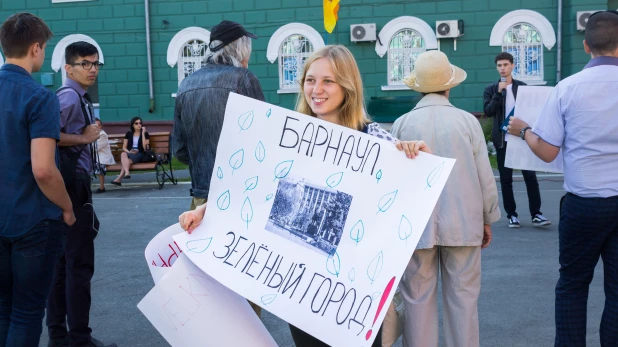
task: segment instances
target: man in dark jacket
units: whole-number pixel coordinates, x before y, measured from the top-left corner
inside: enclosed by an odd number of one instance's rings
[[[251,51],[251,40],[258,37],[248,32],[240,24],[229,21],[223,21],[212,28],[205,65],[183,80],[178,89],[174,114],[173,143],[174,155],[182,162],[189,165],[192,182],[193,199],[191,209],[204,204],[208,196],[210,183],[213,171],[217,148],[228,98],[230,91],[262,101],[264,101],[264,95],[257,77],[247,69]]]
[[[504,52],[496,56],[495,61],[497,70],[501,76],[501,80],[486,87],[484,93],[484,112],[486,116],[493,118],[492,140],[496,150],[504,206],[509,222],[509,228],[520,228],[513,191],[512,182],[513,169],[504,167],[507,144],[504,133],[500,129],[504,122],[506,117],[512,114],[514,110],[518,87],[526,84],[521,81],[513,79],[512,74],[514,58],[510,53]],[[540,212],[541,202],[539,187],[535,172],[522,170],[528,194],[529,208],[534,226],[543,226],[552,224]]]
[[[254,34],[247,32],[240,24],[225,20],[212,28],[205,65],[183,80],[178,89],[175,107],[172,140],[173,151],[178,160],[189,165],[192,182],[193,199],[190,210],[198,208],[205,209],[216,156],[216,152],[223,123],[227,102],[230,91],[259,100],[264,102],[264,95],[257,77],[247,69],[252,48],[251,39],[258,38]],[[255,312],[260,316],[261,308],[250,302]]]

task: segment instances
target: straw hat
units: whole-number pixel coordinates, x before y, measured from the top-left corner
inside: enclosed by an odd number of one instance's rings
[[[429,93],[442,91],[453,88],[458,85],[466,79],[467,73],[462,69],[451,64],[446,56],[443,52],[435,50],[425,52],[418,56],[414,64],[414,69],[409,76],[403,79],[404,83],[413,90],[423,93]]]

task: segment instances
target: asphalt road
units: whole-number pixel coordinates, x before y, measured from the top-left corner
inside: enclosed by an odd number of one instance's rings
[[[122,188],[108,188],[107,193],[94,195],[94,203],[102,227],[96,242],[96,270],[92,283],[91,325],[94,337],[107,342],[116,342],[118,346],[143,347],[169,346],[137,308],[137,304],[154,285],[144,257],[145,246],[158,232],[177,221],[177,216],[190,206],[189,185],[183,183],[176,186],[166,185],[161,191],[155,185],[147,185],[128,187],[126,183]],[[540,178],[544,215],[554,223],[547,228],[532,228],[527,210],[527,196],[523,182],[515,182],[515,195],[522,224],[521,229],[509,229],[505,217],[493,226],[493,243],[482,253],[482,286],[479,308],[481,346],[553,346],[554,330],[554,289],[558,276],[558,202],[563,193],[561,178]],[[599,262],[590,289],[588,309],[588,346],[599,346],[598,330],[604,303],[602,262]],[[266,311],[263,315],[264,323],[280,346],[294,346],[286,323]],[[47,346],[47,333],[44,329],[40,346]],[[232,325],[228,333],[235,333]]]

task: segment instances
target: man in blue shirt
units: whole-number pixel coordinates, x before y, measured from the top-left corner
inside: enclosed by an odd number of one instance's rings
[[[603,258],[604,275],[605,305],[600,328],[600,346],[616,346],[618,339],[618,75],[618,13],[614,11],[601,11],[590,16],[585,29],[584,50],[593,57],[582,71],[560,82],[555,88],[544,107],[533,129],[519,119],[512,119],[508,133],[521,136],[537,156],[547,162],[554,161],[562,147],[564,159],[564,189],[568,192],[561,200],[559,231],[560,275],[556,288],[555,314],[556,326],[555,346],[586,346],[587,303],[589,288],[599,257]]]
[[[8,18],[0,28],[0,45],[6,57],[6,63],[0,69],[0,173],[0,275],[0,346],[38,347],[41,332],[46,300],[51,286],[54,266],[64,247],[64,239],[67,227],[75,222],[73,208],[57,166],[57,142],[60,138],[59,116],[60,112],[58,100],[55,94],[39,84],[31,77],[31,73],[39,70],[44,62],[46,43],[52,36],[52,32],[40,18],[28,13],[18,13]]]
[[[90,282],[94,272],[94,239],[99,228],[99,223],[92,204],[92,195],[90,185],[94,161],[93,155],[98,152],[94,148],[100,133],[100,128],[95,122],[94,110],[87,89],[94,84],[103,64],[98,61],[99,57],[98,49],[92,44],[85,42],[75,42],[66,47],[65,54],[67,78],[64,84],[57,92],[60,105],[60,139],[59,143],[61,159],[66,165],[69,161],[72,165],[63,166],[62,174],[75,211],[76,223],[68,230],[65,250],[57,264],[54,276],[54,283],[48,300],[46,321],[49,335],[49,347],[82,346],[105,346],[102,342],[92,338],[89,323],[89,316],[91,301]]]

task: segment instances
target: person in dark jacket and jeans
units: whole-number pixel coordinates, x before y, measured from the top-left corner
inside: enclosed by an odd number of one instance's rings
[[[212,28],[205,65],[184,79],[178,89],[175,105],[173,135],[173,151],[178,160],[189,165],[192,182],[193,199],[191,209],[206,203],[216,155],[216,151],[222,126],[229,93],[232,92],[259,100],[264,101],[263,91],[257,78],[248,68],[248,63],[252,49],[251,39],[258,37],[246,31],[240,24],[225,20]]]
[[[514,79],[512,75],[514,57],[509,53],[503,52],[496,56],[495,61],[497,70],[500,75],[501,80],[486,87],[484,93],[484,112],[486,116],[493,118],[492,138],[497,154],[497,160],[504,205],[510,228],[520,228],[520,223],[517,213],[512,184],[513,169],[504,167],[507,144],[504,133],[500,129],[506,117],[514,111],[516,97],[519,86],[526,86],[524,82]],[[541,200],[539,187],[535,172],[523,170],[522,172],[526,186],[529,203],[529,208],[534,226],[544,226],[552,224],[541,214]]]
[[[192,182],[193,199],[190,207],[192,211],[198,207],[205,208],[215,161],[217,147],[223,123],[228,97],[231,92],[264,101],[263,91],[257,77],[247,68],[252,49],[252,40],[258,37],[247,31],[238,23],[225,20],[212,28],[205,65],[184,79],[178,89],[175,106],[172,145],[174,156],[180,161],[189,165]],[[260,316],[262,308],[250,303],[255,312]]]

